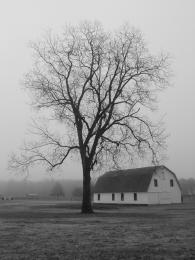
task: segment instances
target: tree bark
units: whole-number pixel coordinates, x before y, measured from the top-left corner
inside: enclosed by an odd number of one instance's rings
[[[91,183],[90,170],[86,166],[83,170],[83,193],[82,206],[81,213],[90,214],[88,213],[93,213],[92,205],[91,200]]]

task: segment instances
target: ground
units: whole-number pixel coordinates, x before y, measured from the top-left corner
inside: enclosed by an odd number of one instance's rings
[[[110,260],[119,259],[154,260],[184,259],[189,260],[195,259],[195,202],[180,205],[123,207],[109,206],[95,206],[95,214],[89,215],[81,215],[78,203],[69,203],[54,201],[27,201],[0,201],[0,260],[45,259],[71,259],[86,260],[91,259]]]

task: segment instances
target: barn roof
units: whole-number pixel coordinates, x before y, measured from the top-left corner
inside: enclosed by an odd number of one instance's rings
[[[149,186],[152,176],[156,169],[157,169],[163,166],[151,166],[153,167],[148,167],[131,169],[114,171],[107,172],[98,179],[95,185],[95,193],[102,193],[121,192],[147,192],[149,187]]]

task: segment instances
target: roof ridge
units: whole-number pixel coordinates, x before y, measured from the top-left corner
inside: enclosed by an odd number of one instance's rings
[[[157,165],[155,166],[148,166],[144,167],[130,168],[125,169],[111,170],[106,172],[102,175],[100,177],[108,173],[108,174],[111,173],[109,174],[120,172],[120,173],[124,173],[128,171],[134,171],[144,169],[142,170],[146,169],[155,168],[153,169],[161,167],[166,167],[163,165]]]

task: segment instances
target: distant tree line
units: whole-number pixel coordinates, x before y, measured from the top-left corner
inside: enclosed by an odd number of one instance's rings
[[[48,180],[34,181],[28,180],[18,181],[14,180],[4,181],[0,181],[0,195],[3,195],[8,197],[12,197],[16,198],[23,197],[29,194],[37,194],[39,198],[56,197],[54,198],[60,197],[65,199],[66,200],[74,200],[73,196],[74,190],[82,187],[82,181],[80,180],[63,180],[59,179],[61,180]],[[77,198],[78,200],[78,195]]]
[[[195,195],[195,179],[193,178],[185,179],[183,178],[179,180],[182,190],[183,194],[186,195]]]

